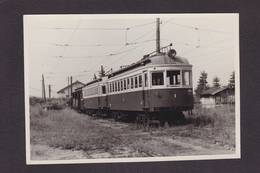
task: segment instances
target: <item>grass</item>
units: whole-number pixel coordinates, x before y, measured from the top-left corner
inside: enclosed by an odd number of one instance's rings
[[[183,141],[192,142],[187,140],[197,139],[201,140],[201,143],[211,143],[225,146],[227,145],[231,148],[235,148],[235,113],[234,106],[220,106],[213,109],[206,109],[196,105],[192,115],[185,115],[186,119],[187,119],[186,124],[179,125],[175,125],[171,127],[165,127],[153,128],[149,131],[142,129],[137,129],[135,124],[130,123],[126,124],[107,119],[94,119],[91,117],[84,114],[80,114],[68,108],[60,110],[44,110],[40,104],[36,104],[30,107],[30,116],[31,144],[42,144],[57,148],[75,150],[82,150],[89,154],[98,151],[113,153],[118,153],[122,149],[126,147],[133,153],[129,153],[128,157],[140,157],[154,155],[167,155],[168,151],[172,154],[184,153],[189,150],[187,148],[161,141],[160,137],[164,137],[173,139],[181,137]]]
[[[102,149],[107,150],[113,147],[113,144],[121,142],[119,140],[115,135],[117,133],[113,133],[113,129],[109,130],[103,127],[96,128],[95,124],[89,122],[90,117],[86,116],[87,115],[78,114],[74,111],[70,109],[59,110],[53,110],[45,111],[39,106],[33,106],[30,111],[31,113],[31,120],[30,124],[31,128],[31,144],[44,143],[53,147],[58,147],[64,149],[84,150],[85,151],[96,149]]]
[[[199,105],[196,105],[193,111],[193,115],[185,115],[187,120],[188,124],[187,128],[190,133],[185,133],[185,130],[183,134],[184,135],[188,135],[196,137],[206,138],[212,140],[216,143],[221,143],[224,145],[228,145],[231,147],[235,147],[235,106],[233,105],[220,105],[213,108],[204,108]]]

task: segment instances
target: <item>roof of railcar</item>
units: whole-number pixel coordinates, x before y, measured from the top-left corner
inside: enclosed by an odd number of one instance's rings
[[[171,57],[170,57],[165,53],[161,53],[150,56],[143,56],[145,57],[135,63],[132,63],[132,64],[106,75],[109,78],[118,75],[136,68],[141,66],[145,66],[147,64],[151,64],[155,65],[162,64],[168,64],[185,65],[190,65],[187,59],[179,56]],[[95,83],[102,81],[102,78],[100,78],[89,82],[85,85],[82,87]]]
[[[131,70],[140,66],[143,66],[147,64],[159,65],[160,64],[167,64],[190,65],[187,59],[179,56],[171,57],[170,57],[164,53],[159,53],[161,54],[152,55],[154,56],[145,57],[139,61],[128,66],[124,68],[118,70],[108,75],[108,78],[110,78],[117,75],[127,71]]]

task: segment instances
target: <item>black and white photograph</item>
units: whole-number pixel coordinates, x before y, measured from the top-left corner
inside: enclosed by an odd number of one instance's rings
[[[133,162],[228,159],[239,159],[241,154],[240,139],[240,100],[239,59],[239,13],[197,13],[173,14],[71,14],[23,15],[24,53],[25,104],[26,164],[59,164]]]

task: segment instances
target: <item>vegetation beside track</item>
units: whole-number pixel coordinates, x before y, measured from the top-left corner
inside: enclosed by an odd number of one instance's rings
[[[115,120],[92,117],[85,114],[81,114],[69,108],[65,108],[60,110],[46,110],[39,104],[35,104],[30,107],[30,137],[32,149],[31,154],[39,159],[44,152],[37,152],[33,146],[42,145],[63,150],[82,151],[85,153],[84,158],[136,157],[161,156],[195,155],[202,154],[220,154],[233,153],[235,149],[235,119],[234,106],[220,106],[213,109],[207,109],[196,106],[192,115],[185,114],[187,121],[183,124],[174,125],[170,127],[166,122],[165,126],[156,128],[146,128],[140,127],[133,123],[116,122]]]

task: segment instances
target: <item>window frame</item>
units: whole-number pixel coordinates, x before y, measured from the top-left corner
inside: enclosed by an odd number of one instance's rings
[[[158,70],[154,71],[151,71],[150,74],[151,78],[150,83],[151,83],[151,87],[160,87],[165,86],[165,72],[166,74],[165,70]],[[164,83],[160,85],[153,85],[153,74],[156,73],[162,73],[163,79],[162,81]]]
[[[166,69],[166,80],[165,78],[166,82],[166,85],[172,87],[178,87],[182,86],[182,70],[180,69]],[[167,81],[167,77],[168,79],[167,75],[169,71],[178,71],[179,73],[176,78],[173,78],[173,84],[171,84],[171,80],[170,79],[168,84]],[[179,79],[179,84],[174,84],[175,79],[177,79],[177,82]]]

